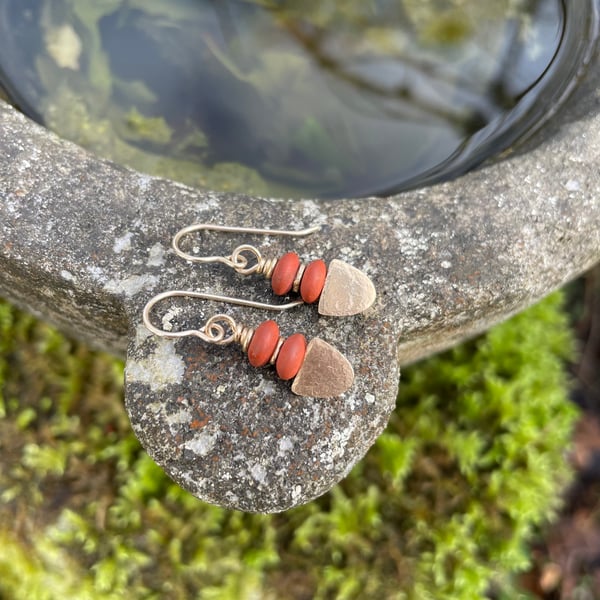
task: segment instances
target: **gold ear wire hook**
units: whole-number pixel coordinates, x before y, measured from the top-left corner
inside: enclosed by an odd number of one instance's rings
[[[201,256],[187,253],[181,249],[180,242],[184,236],[201,231],[212,231],[228,233],[248,233],[260,235],[268,235],[294,237],[303,237],[319,231],[321,226],[317,225],[301,230],[283,230],[214,225],[207,223],[201,223],[184,227],[175,234],[172,243],[173,249],[177,255],[184,259],[192,262],[207,263],[220,262],[232,268],[237,272],[243,275],[255,273],[267,272],[274,267],[273,261],[265,261],[260,252],[256,247],[246,244],[236,247],[230,256]],[[250,253],[250,258],[244,257],[244,252]],[[256,262],[248,266],[253,257]]]
[[[192,329],[173,332],[158,328],[151,323],[151,310],[158,303],[168,298],[179,297],[193,298],[226,303],[260,309],[275,311],[284,311],[303,304],[302,299],[283,304],[276,305],[238,298],[193,291],[174,290],[161,293],[153,297],[145,306],[143,310],[143,321],[146,328],[154,334],[163,337],[172,339],[190,336],[195,336],[207,342],[224,345],[237,341],[244,328],[239,326],[232,317],[222,314],[215,315],[208,320],[202,329]],[[225,328],[218,321],[223,320],[231,330],[231,335],[226,336]]]
[[[303,334],[296,333],[288,337],[283,337],[276,322],[272,320],[264,321],[254,329],[237,322],[230,316],[223,314],[216,314],[209,318],[201,329],[191,329],[180,331],[169,331],[155,327],[151,322],[151,310],[160,301],[174,297],[185,297],[216,301],[271,310],[286,310],[303,303],[301,300],[280,305],[275,305],[235,298],[199,292],[176,290],[158,294],[147,303],[143,311],[143,321],[148,330],[158,336],[169,338],[178,338],[188,336],[195,336],[206,342],[218,345],[238,343],[253,367],[274,366],[279,378],[285,381],[292,381],[291,390],[294,394],[319,398],[338,396],[348,390],[354,381],[354,371],[347,359],[336,349],[326,342],[318,338],[307,341]]]

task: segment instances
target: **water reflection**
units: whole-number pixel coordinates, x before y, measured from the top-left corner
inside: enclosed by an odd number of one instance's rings
[[[537,83],[551,64],[562,39],[565,20],[561,0],[499,0],[491,5],[473,0],[438,0],[308,1],[301,3],[267,0],[0,0],[0,79],[22,108],[62,135],[120,162],[198,186],[268,195],[337,197],[375,194],[443,177],[482,159],[491,151],[488,143],[483,150],[472,140],[493,138],[513,117],[525,97],[535,98]]]

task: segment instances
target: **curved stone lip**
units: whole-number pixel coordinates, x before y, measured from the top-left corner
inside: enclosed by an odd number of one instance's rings
[[[184,262],[166,272],[163,267],[172,235],[182,226],[199,220],[254,225],[300,227],[322,223],[324,231],[296,245],[340,259],[360,267],[355,260],[359,255],[387,286],[383,293],[386,310],[395,315],[401,335],[398,358],[405,364],[451,345],[486,328],[530,304],[584,271],[600,259],[598,236],[598,155],[600,120],[597,99],[600,79],[598,55],[594,56],[588,77],[553,120],[520,151],[452,181],[383,198],[351,200],[302,200],[268,199],[197,191],[175,182],[139,173],[94,156],[79,147],[52,134],[0,101],[0,202],[1,260],[0,294],[94,346],[124,356],[132,304],[137,307],[150,291],[162,289],[169,278],[188,269]],[[335,244],[348,252],[332,253],[333,240],[325,238],[335,229]]]
[[[527,141],[500,160],[451,181],[383,198],[350,200],[274,199],[193,190],[181,184],[138,173],[95,156],[53,134],[18,113],[0,99],[0,227],[1,295],[90,343],[123,357],[129,328],[140,301],[135,298],[165,277],[163,262],[174,228],[202,220],[265,226],[324,225],[321,238],[336,230],[335,243],[357,258],[356,241],[370,252],[384,251],[385,257],[369,258],[369,268],[403,296],[385,298],[387,310],[396,316],[401,334],[399,358],[404,364],[446,347],[514,313],[585,270],[600,258],[596,251],[597,173],[600,72],[598,46],[589,49],[575,90]],[[307,247],[333,247],[333,241],[314,237]],[[567,239],[578,247],[573,253],[565,249]],[[600,0],[594,0],[594,11],[600,13]],[[105,233],[95,237],[93,227]],[[550,262],[540,252],[551,253]],[[330,258],[345,258],[335,252]]]
[[[205,500],[245,510],[275,513],[324,493],[358,461],[383,429],[397,397],[398,363],[406,364],[472,336],[548,294],[600,261],[600,63],[595,55],[589,75],[555,119],[527,145],[527,153],[514,154],[453,181],[384,198],[321,201],[260,198],[195,190],[178,183],[138,173],[94,156],[37,125],[0,101],[0,295],[92,345],[123,356],[129,344],[130,359],[126,403],[133,427],[148,451],[180,484]],[[199,268],[176,257],[170,248],[171,238],[182,226],[197,222],[298,229],[321,224],[321,232],[292,242],[272,237],[258,240],[261,249],[275,257],[292,248],[304,258],[340,259],[366,273],[378,292],[374,305],[363,314],[343,319],[321,317],[308,305],[277,319],[283,332],[299,331],[325,340],[346,354],[356,374],[355,383],[339,402],[304,405],[270,375],[239,368],[235,351],[213,354],[186,341],[149,342],[141,322],[142,308],[151,296],[170,289],[199,289],[227,295],[234,293],[262,301],[272,300],[261,277],[242,279],[221,265]],[[243,421],[264,401],[269,408],[261,418],[266,438],[261,446],[244,433]],[[221,413],[194,417],[200,429],[179,434],[178,424],[199,408],[218,406]],[[314,462],[294,471],[287,443],[303,447]],[[218,455],[232,458],[223,468],[201,463],[220,443],[231,444]],[[294,418],[294,437],[284,444],[270,427],[278,422],[285,426],[290,415]],[[230,249],[249,237],[210,238],[218,251]],[[230,313],[253,326],[263,316],[237,307]],[[244,444],[244,471],[233,471],[237,461],[232,439]],[[177,432],[175,452],[162,439],[170,430]],[[221,386],[227,399],[221,404],[206,404],[207,398],[217,402]],[[311,431],[321,431],[323,447],[311,437]],[[150,400],[157,422],[147,422]]]

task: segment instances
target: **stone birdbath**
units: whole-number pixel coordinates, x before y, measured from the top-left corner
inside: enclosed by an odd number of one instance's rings
[[[175,481],[201,499],[223,506],[254,512],[277,512],[304,503],[326,492],[359,461],[385,427],[398,393],[399,367],[475,335],[534,302],[592,266],[600,257],[600,62],[590,55],[587,75],[558,114],[519,150],[453,181],[385,198],[316,201],[262,198],[195,190],[178,183],[142,174],[98,158],[42,128],[0,101],[0,293],[11,301],[94,346],[127,358],[125,402],[132,426],[148,453]],[[320,316],[313,305],[303,305],[275,317],[283,333],[303,332],[308,338],[320,337],[343,353],[355,371],[351,389],[333,399],[298,396],[268,368],[254,369],[236,346],[213,347],[191,337],[174,340],[153,336],[143,324],[142,311],[149,298],[168,290],[196,290],[273,302],[267,281],[257,276],[243,277],[221,265],[194,265],[176,256],[171,247],[172,236],[183,226],[198,223],[294,229],[320,226],[313,235],[294,239],[236,234],[198,236],[196,244],[226,253],[238,244],[251,243],[273,258],[293,249],[304,259],[342,260],[366,273],[376,287],[377,299],[368,311],[346,318]],[[224,312],[254,328],[271,315],[249,308],[194,301],[182,308],[185,326],[197,328],[213,313]]]

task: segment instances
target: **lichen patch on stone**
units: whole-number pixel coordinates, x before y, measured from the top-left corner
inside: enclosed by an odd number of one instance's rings
[[[165,249],[161,243],[157,242],[149,250],[148,259],[146,263],[148,267],[155,266],[163,266],[165,259],[164,257],[165,253]]]
[[[203,431],[197,434],[193,439],[186,442],[183,445],[185,449],[190,450],[195,454],[201,456],[205,456],[212,450],[216,443],[218,438],[218,431],[203,430]]]
[[[118,294],[123,294],[128,297],[132,297],[144,289],[152,288],[157,284],[158,280],[156,276],[148,274],[141,275],[133,275],[121,280],[111,279],[104,286],[107,292]]]
[[[254,463],[250,468],[250,473],[254,479],[260,484],[264,484],[266,479],[267,473],[266,469],[263,465],[259,463]]]
[[[174,437],[182,429],[182,425],[187,428],[191,419],[191,411],[184,409],[165,415],[165,420],[169,427],[170,432]]]
[[[137,360],[129,360],[126,369],[126,376],[129,381],[145,384],[153,391],[158,391],[171,384],[178,384],[182,381],[185,370],[185,365],[183,360],[175,351],[174,344],[170,341],[165,339],[156,341],[156,350],[143,359]]]
[[[132,232],[126,232],[123,236],[116,238],[112,248],[115,253],[120,253],[124,251],[130,250],[132,246],[131,241],[133,234]]]
[[[62,278],[68,281],[74,281],[75,277],[74,276],[70,271],[66,270],[61,270],[60,274]]]
[[[288,437],[283,436],[279,441],[278,448],[278,456],[283,457],[293,450],[294,445],[292,440]]]

